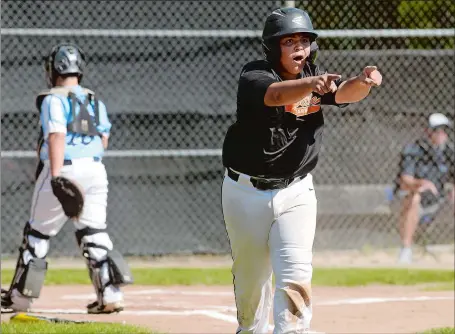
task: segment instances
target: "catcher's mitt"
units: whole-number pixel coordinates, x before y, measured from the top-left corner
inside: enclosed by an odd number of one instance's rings
[[[61,204],[66,215],[67,216],[72,219],[78,219],[82,211],[84,203],[84,197],[83,193],[76,183],[64,177],[59,176],[51,178],[51,184],[53,192]]]

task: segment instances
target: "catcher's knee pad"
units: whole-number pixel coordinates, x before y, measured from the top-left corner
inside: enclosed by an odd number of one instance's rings
[[[49,249],[49,236],[44,235],[32,228],[28,222],[24,228],[22,245],[19,249],[19,255],[13,280],[9,290],[11,292],[14,288],[23,295],[32,298],[38,298],[44,282],[47,270],[47,262],[45,259]]]
[[[113,246],[109,236],[104,229],[95,229],[88,227],[76,232],[76,237],[83,254],[86,259],[92,281],[96,288],[102,293],[106,286],[112,285],[116,286],[120,286],[133,283],[132,274],[126,262],[118,251],[113,250]]]

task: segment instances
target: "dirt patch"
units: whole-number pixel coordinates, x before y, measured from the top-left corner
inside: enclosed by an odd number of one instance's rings
[[[236,312],[232,287],[217,287],[195,286],[189,287],[176,286],[172,287],[129,286],[124,289],[126,306],[125,311],[118,314],[108,315],[93,315],[83,314],[85,305],[93,300],[93,289],[89,286],[54,286],[43,288],[42,297],[32,306],[39,314],[70,319],[115,322],[145,326],[155,330],[170,333],[234,333],[236,328]],[[420,287],[369,286],[353,288],[313,287],[313,301],[314,317],[311,325],[314,331],[330,333],[413,333],[433,327],[454,326],[454,300],[452,291],[440,292],[423,292]],[[7,321],[9,317],[3,314],[2,321]]]

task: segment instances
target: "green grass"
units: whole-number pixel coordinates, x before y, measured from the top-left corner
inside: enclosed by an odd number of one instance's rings
[[[123,334],[125,333],[138,334],[155,333],[148,329],[135,326],[118,324],[101,324],[97,323],[77,324],[67,324],[40,322],[35,323],[27,322],[11,322],[9,323],[1,322],[1,333],[4,334],[25,334],[44,333],[48,334],[73,333],[96,334]]]
[[[413,285],[431,283],[442,283],[454,286],[454,270],[430,270],[395,268],[391,269],[383,268],[315,268],[313,278],[313,285],[318,286],[361,286],[374,284],[395,285]],[[132,271],[136,285],[158,285],[162,286],[177,285],[232,285],[232,276],[229,268],[205,268],[201,269],[195,268],[133,268]],[[50,268],[47,273],[46,280],[46,285],[79,284],[90,284],[87,271],[83,269],[54,269]],[[13,269],[3,269],[1,279],[2,285],[11,283]]]
[[[433,270],[415,269],[395,268],[391,269],[385,268],[334,268],[336,269],[324,268],[318,269],[316,268],[314,272],[314,284],[324,286],[358,286],[374,284],[395,285],[413,285],[429,283],[454,283],[454,270]]]
[[[423,334],[454,334],[455,332],[455,328],[451,327],[446,327],[444,328],[436,328],[428,330],[422,333]]]

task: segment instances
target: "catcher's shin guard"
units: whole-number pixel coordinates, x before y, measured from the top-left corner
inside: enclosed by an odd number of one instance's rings
[[[95,305],[97,310],[108,304],[118,303],[123,301],[123,296],[119,289],[120,286],[133,283],[132,275],[128,266],[123,258],[118,251],[113,250],[113,245],[108,235],[104,229],[96,229],[87,227],[76,232],[76,236],[79,246],[86,261],[90,277],[95,289],[97,296],[97,301],[89,306]],[[94,312],[97,313],[104,313],[102,312]]]
[[[25,305],[28,304],[22,300],[25,298],[38,298],[40,294],[45,278],[47,270],[47,263],[45,259],[49,248],[49,236],[44,235],[37,231],[32,229],[28,221],[23,232],[23,240],[19,250],[19,254],[14,275],[12,281],[8,290],[2,290],[1,302],[3,307],[10,307],[15,309],[15,304],[20,304]],[[20,307],[22,310],[24,307]]]

